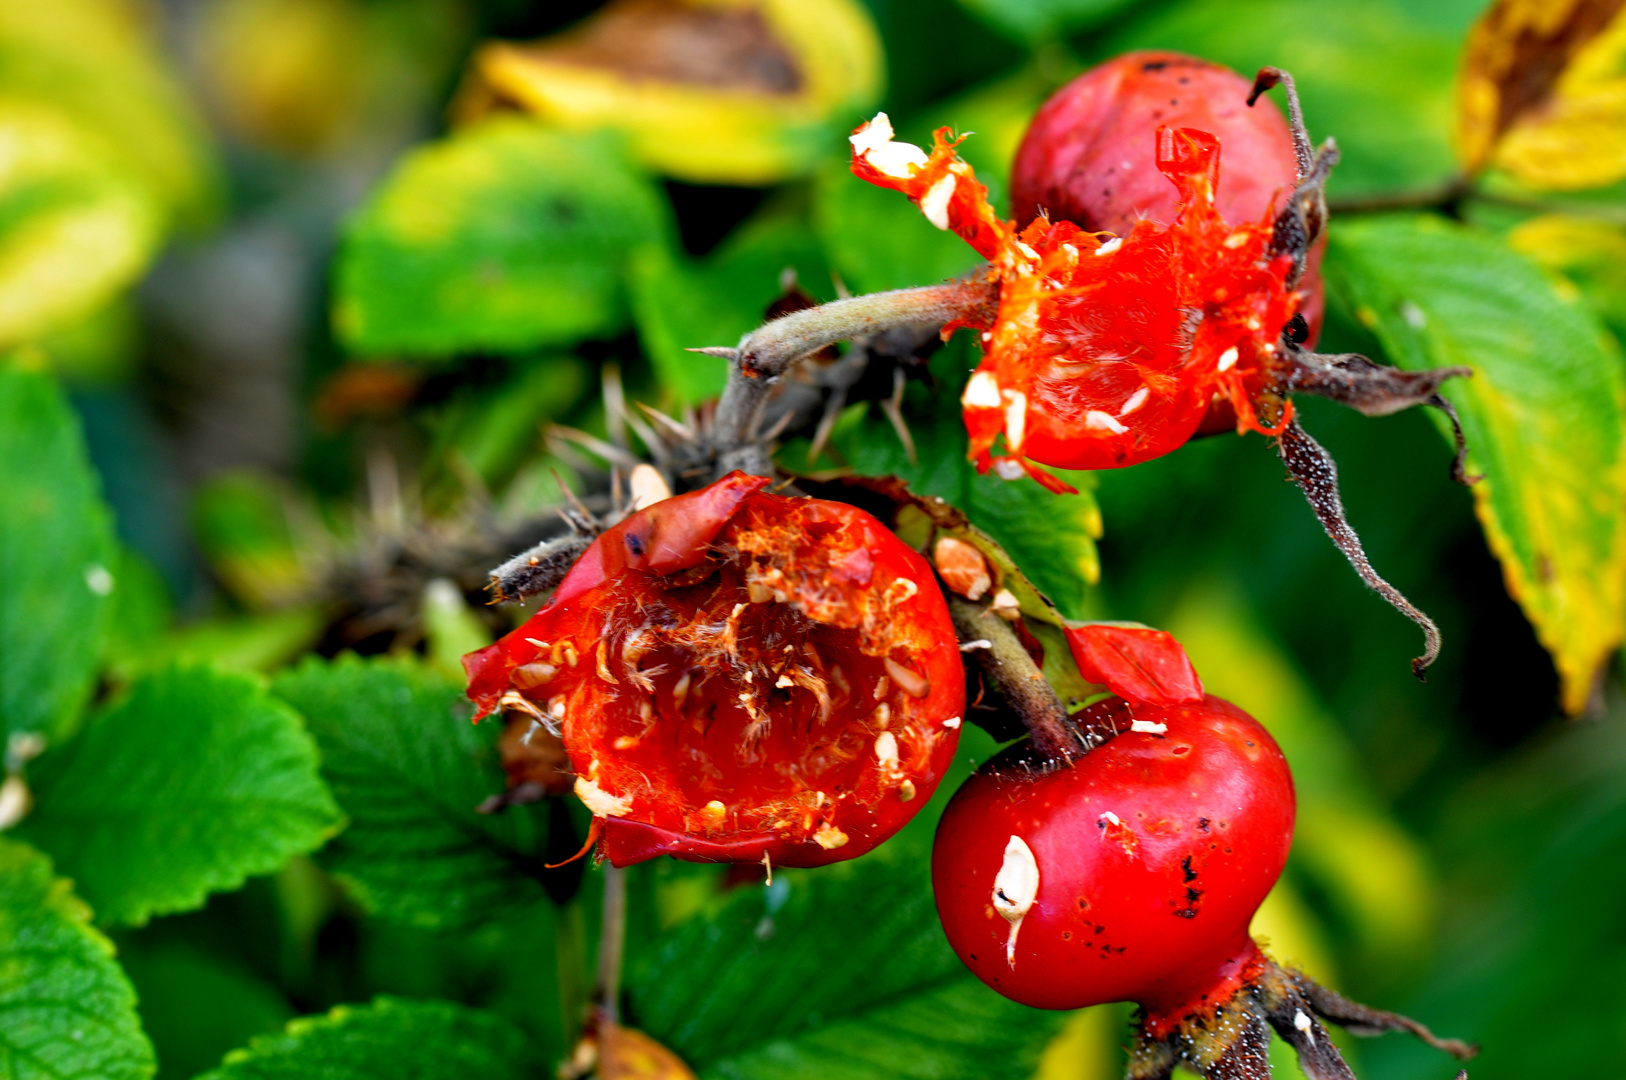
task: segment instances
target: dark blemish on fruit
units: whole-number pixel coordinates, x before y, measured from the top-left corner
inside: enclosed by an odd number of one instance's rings
[[[1163,110],[1158,109],[1153,111],[1151,119],[1156,120],[1160,120],[1163,118],[1164,114]]]
[[[1210,819],[1206,817],[1199,817],[1198,822],[1198,828],[1200,832],[1207,833],[1210,827]]]
[[[1183,756],[1190,752],[1190,746],[1179,746],[1174,748],[1171,752],[1174,756]]]
[[[1090,906],[1089,901],[1083,897],[1078,900],[1078,905],[1081,910],[1087,910]]]
[[[1143,64],[1142,68],[1143,72],[1159,71],[1164,69],[1170,65],[1168,61],[1157,60],[1159,61],[1149,61]]]
[[[641,557],[644,553],[644,548],[641,538],[630,532],[625,535],[625,543],[630,552],[635,556]]]
[[[969,959],[974,961],[978,959],[976,954],[969,954]]]
[[[1254,742],[1245,740],[1245,744],[1249,749],[1254,748],[1255,745]]]
[[[1178,80],[1179,84],[1184,85],[1189,84],[1190,80],[1190,76],[1181,76]]]
[[[1094,932],[1098,935],[1104,932],[1104,926],[1097,925]]]
[[[1189,908],[1175,910],[1174,915],[1178,917],[1190,920],[1195,918],[1198,913],[1196,909]]]
[[[1182,868],[1184,875],[1184,879],[1187,883],[1198,878],[1198,872],[1192,868],[1192,856],[1188,855],[1182,859]]]
[[[1186,890],[1186,897],[1188,905],[1194,906],[1197,902],[1202,894],[1202,890],[1188,886]]]
[[[1061,935],[1063,940],[1071,940],[1073,934],[1069,931],[1063,931]]]

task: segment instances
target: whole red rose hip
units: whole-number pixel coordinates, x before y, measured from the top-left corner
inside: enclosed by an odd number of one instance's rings
[[[795,866],[821,865],[863,854],[898,830],[929,799],[953,755],[964,704],[964,674],[946,606],[926,561],[866,513],[845,504],[768,494],[768,479],[735,473],[701,491],[672,497],[636,512],[598,537],[558,587],[551,602],[515,632],[464,659],[480,714],[511,708],[561,730],[580,796],[601,824],[603,852],[619,867],[664,854],[697,861],[759,861]]]
[[[1254,81],[1220,65],[1176,52],[1146,51],[1121,55],[1085,72],[1055,92],[1037,112],[1017,153],[1011,179],[1012,214],[1022,226],[1044,211],[1054,220],[1068,220],[1087,230],[1129,235],[1140,218],[1168,225],[1178,212],[1177,194],[1157,167],[1150,133],[1162,125],[1199,129],[1217,137],[1223,147],[1222,176],[1215,192],[1215,209],[1227,222],[1258,221],[1274,204],[1278,209],[1298,181],[1292,134],[1281,112],[1267,98],[1247,105]],[[1300,308],[1313,343],[1324,313],[1324,288],[1318,272],[1325,241],[1312,248],[1307,274],[1298,286],[1308,295]]]
[[[1248,934],[1249,921],[1283,870],[1294,829],[1295,795],[1287,763],[1273,739],[1256,721],[1230,703],[1208,695],[1194,702],[1153,709],[1110,698],[1084,714],[1090,726],[1122,731],[1103,745],[1065,764],[1035,762],[1024,744],[989,762],[956,793],[939,824],[931,869],[939,913],[952,948],[980,979],[1007,997],[1037,1007],[1067,1009],[1127,999],[1144,1005],[1153,1020],[1213,1008],[1256,973],[1263,959]]]

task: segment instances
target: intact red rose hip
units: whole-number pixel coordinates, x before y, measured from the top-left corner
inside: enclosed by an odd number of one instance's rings
[[[1268,732],[1233,704],[1210,696],[1169,707],[1130,706],[1116,697],[1092,708],[1084,717],[1093,728],[1120,728],[1120,734],[1068,764],[1037,763],[1024,745],[989,762],[956,793],[939,826],[933,858],[933,884],[943,925],[953,949],[977,976],[1005,996],[1036,1007],[1067,1009],[1122,1000],[1143,1004],[1152,1016],[1177,1016],[1222,1001],[1258,969],[1260,953],[1247,933],[1250,919],[1283,870],[1292,838],[1296,799],[1287,763]]]
[[[464,659],[480,714],[514,708],[562,730],[580,796],[602,825],[603,852],[618,866],[665,854],[698,861],[759,861],[795,866],[819,865],[863,854],[895,832],[929,799],[954,752],[964,703],[964,675],[945,603],[925,560],[863,511],[839,503],[769,494],[766,478],[734,473],[712,486],[641,509],[597,538],[539,613],[497,643]]]

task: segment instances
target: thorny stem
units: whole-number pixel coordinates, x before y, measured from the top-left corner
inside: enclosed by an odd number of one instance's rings
[[[1413,672],[1420,681],[1427,681],[1423,671],[1437,658],[1440,647],[1440,634],[1434,622],[1373,569],[1358,536],[1348,523],[1338,490],[1336,465],[1331,457],[1295,420],[1289,424],[1278,439],[1278,450],[1293,480],[1300,486],[1326,532],[1365,583],[1421,628],[1425,638],[1425,653],[1412,661]]]
[[[756,475],[772,475],[772,464],[767,450],[756,437],[761,416],[772,382],[784,374],[794,361],[825,346],[894,328],[941,326],[957,320],[990,321],[998,302],[998,283],[979,276],[935,286],[891,291],[848,298],[785,315],[746,335],[737,347],[694,350],[730,360],[729,379],[714,416],[710,438],[717,455],[715,475],[720,476],[737,468]]]
[[[1087,748],[1075,732],[1064,705],[1036,665],[1010,624],[981,605],[947,593],[952,620],[962,641],[985,640],[990,647],[973,652],[985,677],[997,687],[1028,730],[1036,747],[1051,761],[1066,761],[1077,756]]]
[[[599,947],[595,1002],[599,1015],[614,1023],[619,1023],[619,999],[627,916],[626,871],[606,861],[604,868],[602,920]]]

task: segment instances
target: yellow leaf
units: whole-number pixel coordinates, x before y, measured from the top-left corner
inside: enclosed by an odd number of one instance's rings
[[[1458,135],[1464,166],[1471,173],[1495,163],[1532,188],[1566,190],[1606,185],[1626,176],[1626,10],[1622,0],[1497,0],[1471,29],[1464,55],[1458,93]]]
[[[1618,329],[1626,326],[1626,229],[1605,225],[1596,220],[1559,214],[1552,214],[1530,219],[1509,232],[1508,243],[1549,271],[1560,274],[1580,287],[1604,317]]]
[[[654,169],[685,180],[709,183],[766,184],[808,171],[878,100],[884,78],[879,40],[866,11],[854,0],[615,0],[587,22],[562,35],[531,44],[492,42],[475,54],[471,79],[459,96],[462,119],[476,118],[500,101],[510,102],[559,126],[575,129],[610,128],[626,133],[635,156]]]
[[[218,172],[203,122],[154,47],[152,27],[139,17],[137,5],[126,0],[49,0],[45,2],[0,2],[0,97],[55,110],[77,126],[100,137],[126,174],[144,182],[153,198],[183,219],[204,220],[213,212],[218,194]]]
[[[161,214],[142,185],[132,179],[104,141],[50,109],[0,97],[0,346],[20,343],[87,316],[139,277],[160,238]]]

